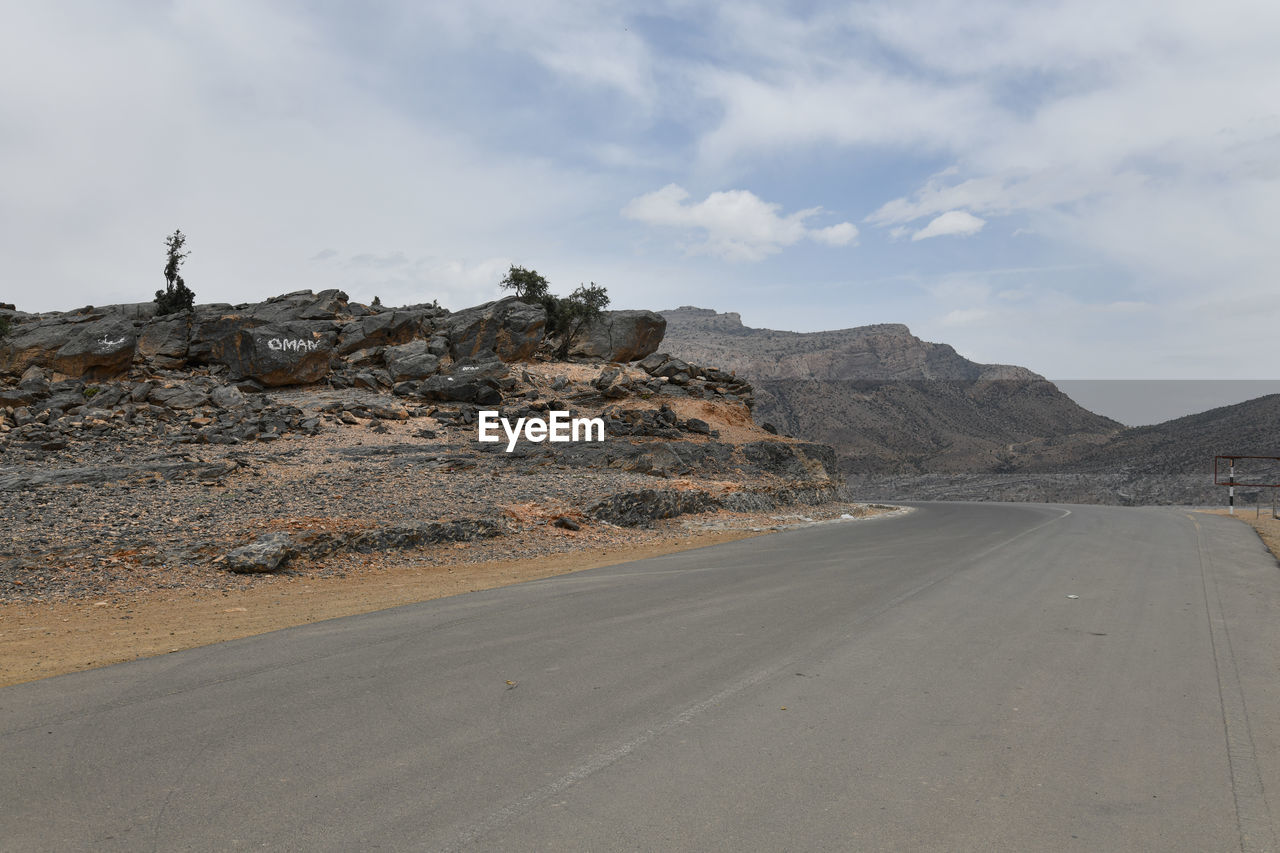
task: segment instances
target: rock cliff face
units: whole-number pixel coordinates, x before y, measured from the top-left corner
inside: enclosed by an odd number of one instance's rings
[[[744,327],[739,315],[686,306],[660,312],[667,321],[666,338],[668,349],[703,363],[713,363],[756,380],[776,379],[1026,381],[1044,381],[1042,377],[1023,367],[1004,365],[981,365],[963,358],[949,345],[926,342],[912,335],[907,326],[900,324],[880,324],[839,330],[801,333]]]
[[[1089,445],[1118,432],[1121,425],[1081,408],[1044,378],[1020,366],[977,364],[961,356],[950,346],[922,341],[901,324],[884,324],[811,334],[744,327],[738,314],[684,307],[662,313],[668,322],[665,347],[680,357],[717,364],[746,378],[755,386],[757,418],[786,432],[834,446],[844,473],[858,475],[944,471],[1002,471],[1017,463],[1020,445],[1030,442]]]

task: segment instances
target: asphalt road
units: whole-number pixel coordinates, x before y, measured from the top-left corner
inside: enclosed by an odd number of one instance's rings
[[[943,504],[922,506],[906,517],[822,526],[309,626],[0,690],[0,850],[787,850],[1175,851],[1274,850],[1280,777],[1280,571],[1249,528],[1227,519],[1165,509]]]

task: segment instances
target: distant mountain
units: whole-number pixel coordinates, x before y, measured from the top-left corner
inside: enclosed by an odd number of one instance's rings
[[[1156,425],[1123,430],[1104,442],[1093,445],[1024,445],[1012,463],[1001,471],[977,470],[961,473],[904,474],[857,478],[853,488],[858,497],[885,499],[960,500],[1012,500],[1139,505],[1164,504],[1225,505],[1228,489],[1213,482],[1215,455],[1280,456],[1280,394],[1268,396],[1172,420]],[[1261,483],[1280,482],[1280,464],[1244,459],[1237,470],[1237,481]],[[1242,486],[1237,489],[1237,504],[1248,505],[1258,500],[1267,505],[1271,499],[1270,489]]]
[[[1207,475],[1212,472],[1213,458],[1218,455],[1280,456],[1280,394],[1273,394],[1244,402],[1178,418],[1155,425],[1126,429],[1107,442],[1079,454],[1067,467],[1074,472],[1105,472],[1121,470],[1147,475],[1162,474]],[[1046,460],[1037,460],[1026,467],[1030,470],[1063,469]]]
[[[756,385],[756,420],[773,424],[782,431],[835,446],[843,472],[853,475],[906,474],[932,472],[1003,472],[1023,467],[1030,455],[1039,460],[1075,456],[1105,442],[1124,428],[1117,422],[1085,410],[1042,377],[1020,366],[978,364],[962,357],[949,345],[922,341],[901,324],[883,324],[810,334],[744,327],[738,314],[688,307],[661,312],[668,322],[662,349],[696,363],[713,363],[737,372]]]

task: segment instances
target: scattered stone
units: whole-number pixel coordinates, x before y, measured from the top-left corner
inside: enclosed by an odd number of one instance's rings
[[[240,573],[261,573],[275,571],[291,555],[293,544],[288,534],[282,533],[272,533],[253,543],[234,549],[226,555],[226,566],[229,571]]]

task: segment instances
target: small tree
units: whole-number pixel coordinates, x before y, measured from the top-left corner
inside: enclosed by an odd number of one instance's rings
[[[588,286],[581,285],[567,297],[559,299],[552,297],[555,302],[555,321],[552,327],[552,312],[548,308],[548,325],[561,333],[562,337],[556,356],[565,359],[579,334],[608,306],[610,300],[605,287],[592,283]]]
[[[186,236],[177,228],[174,233],[166,238],[167,257],[164,272],[166,283],[165,289],[156,291],[155,301],[158,307],[156,315],[166,315],[182,310],[189,310],[193,307],[195,295],[186,285],[179,273],[180,266],[191,253],[184,250]]]
[[[515,291],[516,297],[525,302],[533,304],[541,303],[549,294],[549,282],[535,271],[512,265],[507,275],[500,284],[503,289]]]

